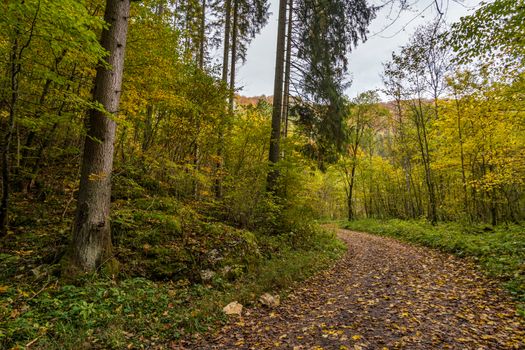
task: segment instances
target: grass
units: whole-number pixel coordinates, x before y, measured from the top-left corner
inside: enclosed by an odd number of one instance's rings
[[[395,219],[387,220],[365,219],[342,223],[344,227],[349,229],[368,232],[380,235],[393,237],[405,241],[437,249],[454,254],[461,257],[469,257],[474,259],[488,275],[502,280],[505,287],[519,303],[518,312],[525,318],[525,227],[518,225],[501,225],[493,228],[485,225],[472,225],[466,226],[456,222],[443,223],[433,226],[425,221],[407,221]]]
[[[98,349],[147,348],[160,344],[168,344],[187,333],[204,332],[220,324],[226,318],[221,309],[234,299],[245,305],[253,304],[263,292],[283,294],[296,283],[327,267],[345,251],[344,245],[332,234],[311,223],[305,223],[289,231],[276,235],[237,229],[225,223],[209,221],[186,205],[167,197],[114,201],[112,223],[117,257],[123,266],[118,276],[104,275],[103,271],[96,276],[86,276],[72,285],[64,283],[59,277],[60,257],[68,241],[70,222],[50,213],[49,202],[42,210],[41,220],[37,208],[30,213],[34,218],[15,233],[10,234],[0,254],[0,348],[24,348],[28,344],[37,349]],[[204,281],[201,276],[203,270],[213,271],[213,277]],[[20,210],[20,220],[24,219],[24,210]]]

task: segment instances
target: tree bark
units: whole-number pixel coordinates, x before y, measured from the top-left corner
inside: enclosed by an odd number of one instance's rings
[[[109,215],[110,213],[111,177],[116,126],[113,116],[117,113],[120,100],[128,22],[130,11],[130,0],[107,0],[104,19],[110,26],[102,31],[101,44],[109,53],[107,60],[108,66],[101,63],[97,69],[94,91],[94,100],[104,107],[105,112],[98,109],[91,109],[87,124],[87,135],[85,139],[76,216],[73,228],[73,237],[71,245],[69,266],[73,272],[92,272],[112,257],[112,246]]]
[[[350,182],[347,196],[348,212],[348,220],[351,221],[355,218],[353,207],[353,192],[355,180],[355,173],[356,167],[355,163],[352,165]]]
[[[293,0],[289,0],[288,9],[288,16],[286,48],[286,63],[284,77],[284,87],[282,117],[283,121],[283,137],[286,138],[288,133],[288,121],[289,101],[290,97],[289,90],[290,86],[291,66],[292,37],[293,13]]]
[[[437,222],[437,207],[435,190],[435,186],[433,180],[431,168],[431,163],[425,119],[424,118],[424,114],[422,106],[422,99],[420,96],[417,101],[417,106],[414,107],[416,131],[425,173],[425,182],[427,187],[429,204],[428,202],[428,219],[434,226]]]
[[[221,79],[226,86],[228,82],[228,68],[229,62],[230,42],[231,20],[231,0],[226,0],[225,7],[225,22],[224,43],[223,54],[222,75]],[[216,172],[216,176],[213,188],[216,199],[222,197],[222,186],[220,177],[220,173],[222,168],[222,156],[224,145],[224,129],[226,122],[226,115],[220,123],[218,133],[218,142]]]
[[[27,40],[23,43],[20,42],[20,37],[21,31],[19,22],[17,23],[12,43],[9,62],[10,86],[10,91],[9,112],[2,139],[1,152],[1,161],[2,195],[0,201],[0,237],[6,236],[8,228],[8,218],[10,186],[10,161],[9,157],[12,139],[15,128],[15,123],[19,97],[19,77],[22,70],[21,60],[24,52],[29,46],[32,40],[35,26],[37,18],[40,12],[40,4],[39,2],[32,20]]]
[[[230,116],[233,115],[234,105],[235,83],[236,64],[237,56],[237,50],[238,26],[238,4],[239,0],[234,0],[233,9],[233,20],[232,31],[231,54],[230,81],[229,86],[230,90],[229,101],[229,112]]]
[[[205,43],[206,37],[205,39],[206,29],[206,0],[202,0],[202,4],[201,5],[202,7],[200,29],[199,50],[199,60],[198,65],[201,70],[205,69],[204,68],[205,50]]]
[[[457,123],[458,139],[460,147],[460,152],[461,172],[462,178],[463,200],[463,208],[466,216],[471,220],[471,215],[469,210],[468,199],[468,193],[466,176],[465,167],[464,142],[463,137],[462,122],[461,117],[462,115],[458,96],[456,92],[454,92],[455,103],[456,107],[457,115]]]
[[[15,118],[18,99],[18,78],[20,71],[20,64],[18,63],[19,39],[17,34],[12,45],[10,71],[10,83],[11,93],[8,119],[5,127],[5,131],[3,137],[3,141],[1,154],[2,168],[2,196],[0,202],[0,236],[4,236],[7,234],[8,224],[8,215],[10,184],[10,166],[9,157],[10,149],[15,123]]]
[[[275,165],[279,160],[280,155],[279,153],[280,133],[282,109],[283,87],[283,77],[285,53],[286,15],[286,0],[280,0],[279,5],[279,14],[277,39],[275,72],[274,83],[273,106],[271,132],[269,152],[269,157],[270,169],[267,178],[267,191],[272,192],[276,191],[277,182],[279,174],[277,169],[275,169]]]

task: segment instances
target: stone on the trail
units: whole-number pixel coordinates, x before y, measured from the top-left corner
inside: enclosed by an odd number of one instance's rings
[[[264,293],[259,299],[259,300],[263,305],[271,308],[276,307],[280,305],[280,296],[278,295],[273,296],[268,293]]]
[[[241,304],[236,301],[234,301],[230,303],[223,308],[223,312],[228,315],[241,315],[243,307],[242,304]]]

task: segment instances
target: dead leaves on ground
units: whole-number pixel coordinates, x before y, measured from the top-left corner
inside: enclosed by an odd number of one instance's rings
[[[278,348],[298,350],[305,349],[437,349],[525,349],[525,322],[515,314],[515,306],[497,284],[481,275],[472,263],[426,249],[402,244],[392,239],[341,230],[340,235],[349,245],[348,253],[335,267],[308,280],[275,309],[259,308],[253,309],[225,326],[216,334],[208,338],[178,343],[173,348],[214,349],[267,349]]]

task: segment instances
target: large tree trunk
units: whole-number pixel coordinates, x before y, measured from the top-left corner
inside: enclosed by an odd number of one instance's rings
[[[239,0],[234,0],[233,11],[232,38],[231,47],[231,56],[230,77],[230,81],[229,86],[230,90],[229,101],[229,112],[230,116],[233,115],[234,105],[235,84],[236,64],[237,59],[238,33],[238,4]]]
[[[227,86],[228,80],[228,69],[230,45],[231,19],[231,0],[226,0],[225,7],[225,21],[224,44],[223,51],[222,78],[223,83]],[[226,122],[225,123],[226,115],[219,125],[218,136],[217,162],[216,167],[216,176],[214,184],[214,193],[216,198],[222,198],[222,185],[220,177],[220,173],[222,168],[222,156],[224,145],[224,129]]]
[[[282,118],[283,120],[283,130],[282,134],[285,139],[288,135],[288,116],[290,95],[289,90],[290,86],[291,66],[291,60],[293,23],[293,0],[289,0],[288,9],[288,16],[286,48],[286,63],[284,77],[284,86]]]
[[[277,169],[274,168],[275,164],[279,161],[279,154],[280,132],[282,107],[283,89],[283,78],[285,51],[286,21],[286,0],[280,0],[279,5],[279,14],[277,39],[276,58],[274,84],[272,122],[269,155],[270,170],[267,179],[267,190],[270,192],[275,192],[279,175]]]
[[[130,12],[130,0],[106,0],[105,20],[109,25],[108,29],[102,31],[101,44],[109,53],[107,60],[110,68],[103,64],[99,65],[96,76],[94,91],[94,100],[102,105],[106,112],[95,109],[90,110],[87,126],[87,135],[85,139],[79,191],[76,216],[73,228],[73,238],[69,258],[73,273],[93,271],[112,257],[112,246],[109,215],[110,213],[111,177],[116,126],[113,115],[117,113],[120,99],[128,24],[128,20]]]

